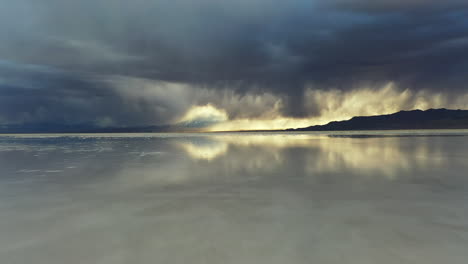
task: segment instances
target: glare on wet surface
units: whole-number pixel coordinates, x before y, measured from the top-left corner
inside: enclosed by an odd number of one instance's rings
[[[401,131],[395,132],[335,133],[253,133],[98,135],[0,135],[0,263],[298,263],[466,263],[468,256],[468,134],[464,131],[448,131],[416,132]]]

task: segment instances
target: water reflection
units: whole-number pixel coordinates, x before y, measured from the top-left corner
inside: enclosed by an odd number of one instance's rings
[[[40,181],[55,176],[61,180],[84,181],[91,180],[94,185],[97,178],[107,180],[102,184],[109,184],[110,179],[115,186],[123,188],[139,188],[143,186],[167,184],[189,184],[206,181],[268,179],[285,176],[302,178],[309,181],[328,180],[338,182],[342,178],[356,181],[366,178],[393,180],[413,180],[420,178],[441,177],[438,171],[465,166],[466,137],[425,136],[417,137],[331,137],[326,134],[230,134],[161,136],[129,137],[106,137],[78,136],[43,138],[20,138],[0,140],[0,165],[4,174],[9,176],[0,178],[2,182],[15,175],[14,180],[19,181],[22,176],[28,180]]]
[[[188,155],[194,159],[206,160],[210,161],[216,158],[226,154],[228,150],[228,143],[226,142],[214,139],[204,137],[196,139],[188,140],[184,140],[175,143],[184,149]]]
[[[331,137],[327,135],[287,134],[260,135],[256,134],[251,135],[226,134],[215,136],[196,138],[189,138],[175,142],[194,160],[206,160],[212,162],[222,158],[234,167],[241,167],[246,169],[265,170],[273,170],[286,164],[293,164],[297,167],[299,160],[306,173],[335,173],[340,171],[357,172],[364,175],[383,175],[390,178],[397,176],[399,172],[430,166],[444,166],[447,161],[442,149],[443,145],[436,143],[442,139],[431,137],[422,137],[418,138],[410,137]]]
[[[202,263],[206,264],[225,263],[385,263],[465,263],[468,256],[468,180],[467,176],[468,137],[424,136],[408,137],[330,137],[326,134],[229,134],[206,135],[75,135],[0,137],[0,263],[72,264],[85,263]]]

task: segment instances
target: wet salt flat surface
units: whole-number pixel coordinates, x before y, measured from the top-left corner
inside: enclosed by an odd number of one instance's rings
[[[464,131],[375,132],[283,134],[279,133],[173,134],[45,135],[0,135],[0,263],[71,263],[373,263],[468,263],[468,133]]]

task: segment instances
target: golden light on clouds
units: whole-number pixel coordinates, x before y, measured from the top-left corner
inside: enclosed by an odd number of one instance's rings
[[[394,83],[390,82],[378,89],[371,87],[364,87],[348,91],[338,90],[339,89],[325,90],[307,88],[304,93],[305,108],[310,110],[311,116],[306,118],[287,117],[281,114],[281,98],[269,101],[277,102],[266,109],[269,114],[257,117],[249,117],[229,118],[228,111],[220,107],[210,104],[191,107],[179,121],[186,122],[197,120],[210,120],[211,124],[202,129],[206,131],[228,131],[251,130],[269,130],[306,127],[313,125],[319,125],[334,121],[346,120],[356,116],[363,116],[389,114],[403,110],[438,108],[468,109],[468,93],[454,97],[441,93],[437,93],[425,90],[413,92],[408,89],[400,89]],[[239,101],[241,109],[244,101]]]
[[[178,121],[181,122],[191,122],[197,120],[210,120],[214,122],[224,122],[228,120],[228,116],[226,112],[226,111],[217,108],[210,104],[206,104],[208,105],[199,106],[195,106],[189,109],[189,111]]]
[[[215,124],[207,128],[207,131],[227,131],[250,130],[270,130],[292,128],[296,128],[309,126],[311,123],[311,119],[304,119],[288,118],[280,116],[273,119],[241,119],[231,120]]]

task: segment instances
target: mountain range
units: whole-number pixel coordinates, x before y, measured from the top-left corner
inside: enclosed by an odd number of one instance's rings
[[[366,116],[359,116],[343,121],[334,121],[324,125],[318,125],[295,129],[275,130],[273,131],[335,131],[358,130],[400,130],[423,129],[468,129],[468,110],[451,110],[442,108],[438,109],[402,111],[395,113],[386,115]],[[68,125],[52,123],[37,123],[39,124],[17,125],[0,125],[0,133],[140,133],[163,132],[188,132],[199,131],[205,126],[210,124],[201,124],[183,123],[171,125],[155,125],[132,127],[97,127],[91,124]]]
[[[468,129],[468,110],[452,110],[441,108],[443,109],[431,109],[423,111],[421,110],[401,111],[396,113],[386,115],[366,116],[359,116],[343,121],[334,121],[324,125],[318,125],[295,129],[287,129],[287,131],[335,131],[358,130],[400,130],[423,129]]]

